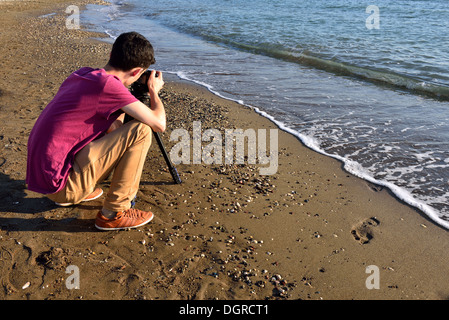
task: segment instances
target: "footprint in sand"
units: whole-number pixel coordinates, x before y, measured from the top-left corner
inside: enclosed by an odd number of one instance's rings
[[[0,247],[0,283],[3,288],[4,292],[8,294],[16,289],[14,288],[13,288],[9,282],[9,275],[12,268],[13,255],[12,255],[11,251],[6,248],[2,247]]]
[[[378,226],[381,222],[374,217],[370,218],[365,220],[356,225],[351,231],[351,233],[356,241],[360,242],[361,244],[365,244],[369,242],[373,237],[373,232],[372,228]]]
[[[43,272],[36,268],[36,264],[32,258],[33,252],[32,248],[22,244],[23,245],[18,245],[11,249],[0,247],[0,284],[3,289],[3,293],[9,296],[15,293],[21,294],[27,288],[26,284],[29,283],[35,289],[40,282],[41,284]],[[29,289],[25,292],[28,292],[32,289]]]

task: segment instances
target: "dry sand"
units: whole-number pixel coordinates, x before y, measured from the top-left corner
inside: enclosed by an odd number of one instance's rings
[[[150,149],[138,196],[137,208],[152,210],[156,216],[150,224],[130,231],[100,232],[94,228],[94,218],[102,200],[78,206],[59,208],[41,195],[27,190],[25,183],[27,138],[37,117],[56,92],[61,82],[72,72],[82,66],[104,67],[111,45],[91,38],[103,36],[82,30],[65,29],[66,8],[69,4],[60,0],[0,2],[0,68],[0,266],[0,299],[136,299],[169,300],[204,299],[236,300],[401,299],[446,299],[449,294],[449,284],[446,280],[449,233],[391,195],[388,191],[346,173],[339,162],[316,153],[305,147],[293,136],[279,130],[279,167],[276,175],[264,176],[259,174],[259,165],[227,165],[181,164],[177,167],[183,181],[180,185],[173,184],[156,143]],[[250,109],[216,97],[203,88],[179,81],[167,81],[162,97],[166,104],[169,126],[162,136],[169,151],[176,141],[169,141],[171,131],[179,127],[190,131],[194,121],[201,121],[203,131],[210,127],[223,131],[232,128],[268,129],[277,127]],[[66,282],[72,274],[67,267],[73,265],[79,269],[80,289],[69,289]],[[379,288],[368,289],[365,283],[374,284],[369,265],[378,267]],[[82,6],[84,2],[72,1],[70,5]],[[107,191],[108,181],[101,185]]]

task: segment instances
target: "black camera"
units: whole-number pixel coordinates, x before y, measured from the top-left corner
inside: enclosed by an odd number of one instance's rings
[[[140,98],[144,96],[149,92],[147,83],[149,78],[152,71],[153,70],[147,70],[141,75],[139,79],[134,82],[130,87],[130,90],[132,94],[138,98]],[[156,77],[160,76],[158,72],[156,72],[155,77]]]

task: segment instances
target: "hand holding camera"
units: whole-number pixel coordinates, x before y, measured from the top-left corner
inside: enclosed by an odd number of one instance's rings
[[[164,84],[162,72],[153,70],[154,71],[150,71],[150,74],[146,82],[149,90],[150,94],[158,94],[159,92],[162,88]]]
[[[162,72],[154,70],[146,70],[140,77],[140,78],[131,85],[131,91],[136,97],[140,97],[144,96],[148,93],[153,94],[157,94],[162,88],[164,84]]]

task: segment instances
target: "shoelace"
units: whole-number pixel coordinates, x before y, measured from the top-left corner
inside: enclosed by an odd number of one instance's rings
[[[142,215],[142,211],[132,208],[129,209],[123,212],[121,212],[121,215],[125,216],[123,217],[134,218],[140,218]]]

